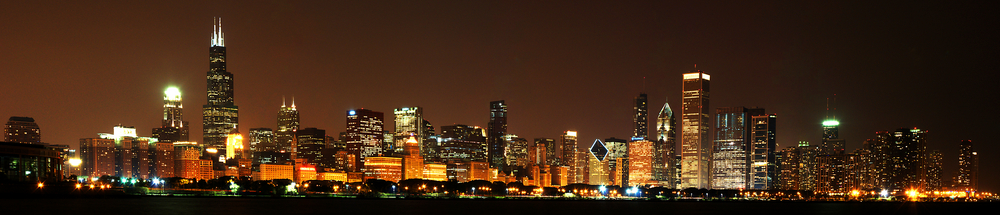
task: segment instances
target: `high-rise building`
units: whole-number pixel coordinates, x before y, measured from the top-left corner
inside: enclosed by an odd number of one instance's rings
[[[492,101],[490,104],[490,119],[487,130],[486,140],[488,147],[487,153],[489,165],[490,168],[500,169],[504,169],[504,154],[506,147],[506,141],[502,138],[507,132],[507,104],[502,100],[497,101]]]
[[[618,139],[612,137],[604,140],[604,145],[609,151],[608,157],[605,157],[608,163],[609,168],[608,173],[609,175],[608,180],[610,184],[621,186],[628,186],[629,172],[630,174],[629,166],[629,148],[626,140]]]
[[[355,171],[360,171],[364,165],[363,162],[367,157],[379,156],[382,152],[384,136],[383,121],[384,123],[384,113],[365,109],[347,110],[347,151],[355,157]]]
[[[587,158],[592,154],[587,150],[583,150],[576,153],[576,158],[575,173],[576,171],[575,179],[576,183],[590,184],[590,171],[589,164],[591,160]]]
[[[314,128],[305,128],[295,131],[296,139],[293,150],[296,154],[296,158],[304,158],[309,165],[319,166],[325,155],[321,152],[326,148],[326,135],[325,130]]]
[[[652,150],[653,143],[652,141],[644,140],[636,140],[628,143],[628,160],[629,158],[628,166],[628,186],[632,186],[656,184],[652,177],[653,169],[653,162],[652,158],[653,148]]]
[[[270,128],[251,128],[249,132],[249,138],[250,150],[255,153],[260,152],[268,151],[273,152],[279,151],[275,144],[275,138],[273,130]]]
[[[211,167],[212,165],[212,161],[202,159],[203,146],[195,142],[174,142],[172,144],[174,148],[174,176],[189,179],[210,179],[214,178],[214,172]],[[202,163],[206,164],[208,168],[202,168]]]
[[[712,189],[745,189],[749,187],[749,152],[753,127],[751,127],[752,116],[763,115],[764,110],[759,108],[731,107],[717,108],[715,128],[715,139],[713,143],[712,158]]]
[[[158,139],[159,141],[168,143],[189,140],[189,123],[183,120],[183,108],[181,94],[180,90],[175,87],[169,87],[164,93],[164,112],[161,127],[153,129],[153,137]]]
[[[890,173],[890,192],[901,194],[908,190],[914,190],[923,191],[926,181],[926,135],[928,131],[915,128],[911,129],[898,129],[892,133],[893,137],[890,154],[892,170]]]
[[[750,165],[750,189],[766,190],[775,188],[775,182],[778,178],[778,171],[776,157],[776,150],[777,146],[776,139],[776,114],[770,114],[766,115],[760,115],[752,117],[751,125],[752,129],[751,134]]]
[[[238,128],[238,116],[239,108],[235,105],[234,98],[234,81],[233,74],[226,70],[226,52],[220,19],[218,23],[213,28],[213,32],[212,44],[210,48],[210,69],[207,73],[207,97],[208,103],[203,106],[203,143],[207,146],[218,150],[225,149],[227,135]]]
[[[279,110],[277,118],[277,131],[275,132],[276,146],[277,151],[292,152],[292,141],[296,132],[299,128],[299,113],[296,108],[293,97],[291,106],[286,106],[283,98],[283,103]]]
[[[512,134],[508,134],[504,136],[508,145],[506,154],[507,160],[507,166],[512,166],[523,167],[530,164],[529,153],[529,143],[527,139],[518,137]]]
[[[861,162],[865,164],[862,168],[863,172],[863,176],[860,185],[863,189],[881,190],[885,190],[889,189],[891,185],[890,181],[893,174],[892,154],[894,139],[892,134],[887,131],[878,131],[875,139],[867,139],[864,143],[862,149],[858,154],[860,158]]]
[[[611,185],[609,178],[609,167],[608,160],[609,154],[609,149],[605,147],[604,143],[597,138],[589,149],[588,157],[589,161],[589,184],[596,185]]]
[[[841,154],[845,153],[845,140],[840,138],[839,133],[839,126],[840,122],[836,118],[836,107],[831,108],[829,104],[829,100],[828,98],[827,114],[827,118],[822,122],[823,128],[823,135],[822,142],[820,146],[821,154]],[[834,102],[836,101],[836,97],[834,97]]]
[[[819,154],[816,158],[816,166],[814,170],[815,174],[815,192],[835,196],[849,195],[851,191],[857,188],[851,175],[854,166],[857,163],[853,161],[857,158],[852,154],[833,153],[835,154]]]
[[[98,177],[107,175],[110,176],[115,176],[115,140],[111,139],[95,138],[82,138],[80,141],[80,152],[82,176]]]
[[[99,138],[83,138],[80,143],[83,174],[94,177],[106,175],[127,178],[142,178],[146,179],[154,177],[170,177],[174,175],[174,160],[173,149],[169,143],[158,143],[155,138],[137,136],[134,127],[115,126],[114,133],[99,133]]]
[[[978,154],[974,148],[971,140],[964,140],[960,143],[959,164],[959,169],[956,182],[956,187],[960,189],[975,191],[978,190],[978,183],[979,163]]]
[[[653,148],[653,180],[663,181],[665,186],[671,188],[675,188],[676,174],[675,170],[677,165],[674,161],[676,141],[676,121],[669,103],[665,102],[663,107],[659,113],[657,119],[657,130]]]
[[[554,145],[555,143],[554,139],[548,138],[534,138],[534,144],[529,149],[529,159],[532,164],[537,165],[549,165],[551,158],[549,157],[551,145]]]
[[[644,93],[642,93],[634,99],[633,114],[634,129],[633,132],[632,140],[641,140],[647,139],[649,130],[648,129],[648,108],[647,95]]]
[[[787,190],[814,190],[816,179],[815,173],[816,161],[816,156],[819,152],[819,147],[810,145],[807,141],[800,141],[797,146],[792,146],[782,150],[781,155],[781,168],[780,172],[781,188]]]
[[[422,143],[421,150],[421,156],[427,161],[435,161],[439,159],[438,152],[439,150],[438,135],[436,135],[435,130],[433,126],[430,122],[425,119],[422,123],[423,124],[425,136]]]
[[[403,175],[402,179],[424,179],[424,169],[425,167],[423,158],[420,155],[420,144],[418,140],[414,134],[404,143],[403,158]]]
[[[710,76],[702,71],[698,70],[695,72],[683,74],[683,104],[681,126],[681,154],[682,158],[681,163],[682,168],[680,188],[709,188],[710,176],[709,152],[711,148],[710,130],[710,114],[709,109]]]
[[[413,136],[418,143],[419,150],[423,153],[423,142],[426,136],[425,131],[426,128],[422,113],[424,108],[418,107],[402,107],[404,108],[394,109],[395,121],[395,127],[392,147],[395,152],[403,152],[405,145]]]
[[[942,175],[943,157],[939,150],[933,150],[928,154],[927,163],[927,184],[926,191],[940,191],[942,187]]]
[[[472,126],[458,124],[449,126],[441,126],[441,130],[439,152],[439,156],[442,161],[447,162],[476,161],[486,162],[487,158],[486,132],[481,128],[477,126]]]
[[[561,135],[560,153],[559,158],[560,162],[559,166],[568,166],[568,171],[565,177],[572,183],[577,183],[575,180],[577,174],[576,170],[576,166],[577,142],[577,131],[565,131],[563,135]]]
[[[14,116],[9,118],[9,121],[6,123],[4,135],[7,142],[13,142],[27,144],[42,144],[40,140],[40,130],[34,119],[30,117],[20,117]]]
[[[150,173],[151,177],[165,178],[174,177],[175,171],[175,153],[173,144],[169,142],[154,142],[150,144],[149,152],[150,162]]]

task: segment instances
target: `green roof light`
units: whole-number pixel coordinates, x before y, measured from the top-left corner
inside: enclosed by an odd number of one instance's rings
[[[177,101],[181,99],[181,93],[177,87],[170,87],[163,93],[165,93],[166,99],[170,100]]]
[[[823,126],[838,126],[840,124],[839,121],[833,120],[827,120],[822,122]]]

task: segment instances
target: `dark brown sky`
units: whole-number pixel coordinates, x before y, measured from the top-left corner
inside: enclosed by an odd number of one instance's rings
[[[983,189],[998,190],[1000,177],[995,165],[1000,148],[995,142],[1000,120],[992,104],[997,101],[998,43],[996,7],[986,5],[902,4],[859,2],[818,3],[791,1],[677,3],[661,2],[417,2],[311,3],[224,1],[177,3],[118,2],[106,3],[10,1],[0,3],[0,117],[31,116],[40,124],[44,142],[77,146],[78,138],[93,137],[119,123],[136,126],[141,136],[149,136],[162,116],[162,91],[169,85],[179,86],[183,92],[186,119],[192,122],[192,140],[201,140],[200,106],[204,106],[212,17],[223,17],[229,71],[235,74],[236,102],[240,107],[240,132],[257,127],[276,127],[276,115],[282,96],[295,97],[303,127],[318,127],[334,134],[345,129],[345,111],[352,108],[367,108],[388,113],[402,106],[424,106],[426,118],[436,126],[456,123],[485,126],[488,119],[488,101],[504,99],[509,103],[509,131],[525,138],[556,137],[564,130],[579,130],[582,143],[610,137],[626,138],[631,132],[631,101],[639,92],[649,93],[651,114],[657,112],[668,97],[674,109],[680,105],[681,75],[695,65],[712,75],[712,108],[730,106],[759,106],[779,115],[778,141],[782,149],[800,140],[819,143],[826,96],[838,94],[842,137],[848,140],[848,151],[857,148],[876,131],[916,126],[930,131],[928,148],[944,152],[946,177],[950,178],[957,167],[958,141],[972,138],[981,154]]]

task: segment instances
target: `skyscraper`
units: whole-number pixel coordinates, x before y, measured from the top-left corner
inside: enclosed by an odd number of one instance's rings
[[[403,152],[404,146],[413,136],[418,143],[418,148],[422,154],[426,154],[423,148],[423,143],[426,135],[424,131],[426,129],[422,113],[424,108],[418,107],[404,107],[394,110],[395,120],[395,127],[393,139],[393,149],[397,152]]]
[[[274,143],[275,139],[273,130],[270,128],[251,128],[249,134],[249,138],[250,150],[253,152],[258,152],[269,151],[271,152],[278,151]]]
[[[816,156],[819,152],[818,146],[812,146],[806,141],[800,141],[798,145],[789,147],[781,151],[781,164],[782,169],[780,174],[781,188],[787,190],[813,190],[815,187],[816,178],[815,178]]]
[[[964,140],[960,143],[959,164],[959,169],[956,182],[956,187],[960,189],[976,191],[978,188],[978,163],[979,165],[978,153],[974,150],[973,143],[969,140]]]
[[[506,146],[506,141],[502,138],[507,132],[507,104],[502,100],[497,101],[492,101],[490,104],[490,119],[487,130],[487,142],[488,148],[487,153],[489,157],[488,160],[490,168],[504,169],[504,154]]]
[[[363,161],[368,157],[379,156],[382,152],[384,133],[383,123],[384,113],[365,109],[347,110],[347,151],[355,157],[355,169],[352,171],[359,171],[363,165]]]
[[[604,146],[608,149],[609,153],[607,157],[603,158],[608,161],[608,175],[609,173],[608,181],[610,184],[622,186],[628,186],[629,172],[629,148],[626,140],[612,138],[604,139]]]
[[[762,115],[764,111],[759,108],[731,107],[717,108],[717,113],[715,127],[715,139],[713,143],[712,158],[712,189],[745,189],[749,186],[748,179],[749,167],[748,160],[751,137],[750,133],[753,129],[750,125],[753,116]]]
[[[435,161],[439,158],[438,155],[439,148],[438,137],[435,132],[433,125],[428,121],[425,118],[422,123],[424,130],[425,137],[421,146],[421,150],[420,152],[426,163],[428,161]]]
[[[893,141],[889,155],[891,159],[890,161],[893,168],[890,172],[890,192],[902,194],[905,191],[913,189],[921,191],[925,188],[926,176],[926,135],[928,131],[916,128],[910,129],[901,128],[893,132]]]
[[[751,135],[750,164],[750,189],[766,190],[775,188],[775,182],[778,178],[777,170],[776,151],[777,146],[776,139],[776,114],[763,115],[753,116],[751,123],[752,130]]]
[[[529,165],[529,143],[527,139],[518,137],[512,134],[507,134],[509,135],[505,135],[505,139],[507,139],[508,143],[507,152],[506,150],[507,164],[508,166],[512,166],[523,167]]]
[[[927,164],[927,184],[926,191],[939,191],[942,187],[942,173],[943,157],[939,150],[934,150],[928,153]]]
[[[20,117],[14,116],[9,118],[9,120],[6,124],[4,133],[5,141],[27,144],[42,144],[40,141],[40,130],[34,119],[30,117]]]
[[[576,159],[577,151],[577,131],[565,131],[563,135],[561,135],[561,144],[560,148],[561,152],[560,157],[560,166],[568,166],[569,168],[567,177],[570,183],[579,183],[575,180],[577,173],[576,165],[577,161]]]
[[[657,119],[657,133],[653,149],[653,180],[666,181],[665,186],[669,188],[676,188],[676,177],[675,166],[677,165],[674,161],[676,141],[676,122],[672,110],[666,101],[664,105],[659,113]]]
[[[823,128],[823,135],[822,142],[820,146],[821,154],[841,154],[845,153],[845,141],[839,137],[839,122],[836,118],[836,107],[831,108],[829,103],[829,99],[828,97],[827,114],[827,118],[822,122]],[[836,96],[832,99],[836,102]]]
[[[652,152],[654,151],[652,148],[653,142],[646,140],[636,140],[628,143],[628,173],[628,180],[627,185],[629,186],[646,185],[656,183],[652,181],[652,172],[653,168],[652,164]]]
[[[608,182],[609,172],[608,174],[609,168],[608,160],[609,154],[609,149],[605,147],[604,143],[597,138],[589,149],[589,163],[588,161],[589,167],[589,180],[590,184],[597,185],[610,185],[609,180]]]
[[[648,111],[647,94],[642,93],[634,99],[633,115],[634,129],[633,133],[632,140],[643,140],[647,139],[649,130],[648,129]]]
[[[161,127],[153,129],[153,137],[158,139],[161,142],[169,142],[188,141],[189,139],[189,123],[183,120],[183,109],[181,93],[179,89],[175,87],[169,87],[164,93],[164,112]]]
[[[452,163],[464,161],[472,161],[485,162],[487,159],[487,147],[483,129],[477,126],[472,126],[458,124],[449,126],[441,126],[440,145],[439,157],[446,162]]]
[[[529,158],[532,163],[538,165],[548,165],[552,164],[553,157],[551,152],[554,147],[551,147],[555,144],[555,140],[550,138],[534,138],[534,143],[532,147],[534,150],[529,149]]]
[[[209,50],[210,65],[210,69],[207,73],[207,97],[208,103],[203,106],[203,144],[210,148],[214,148],[218,150],[225,149],[227,135],[238,128],[238,107],[234,102],[234,83],[233,74],[226,70],[226,49],[224,45],[224,35],[221,29],[221,18],[218,23],[213,28],[212,44]]]
[[[682,159],[681,188],[708,188],[710,180],[709,173],[710,168],[708,151],[710,150],[710,116],[709,107],[710,76],[702,71],[698,70],[696,72],[683,74],[683,96],[681,148],[681,153]]]
[[[277,142],[275,144],[278,151],[291,152],[292,141],[296,131],[299,129],[299,113],[296,108],[293,97],[291,106],[286,106],[283,97],[283,103],[279,110],[277,118],[277,130],[275,133],[275,138]]]

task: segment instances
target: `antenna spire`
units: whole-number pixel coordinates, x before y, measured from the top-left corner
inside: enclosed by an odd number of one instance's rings
[[[214,17],[213,20],[213,29],[212,42],[212,46],[217,46],[224,47],[224,32],[222,32],[222,24],[221,17]],[[215,19],[218,18],[217,20]]]
[[[282,106],[280,107],[286,107],[285,102],[285,96],[282,96]]]
[[[830,119],[829,110],[830,110],[829,105],[830,107],[830,101],[829,97],[827,98],[826,99],[826,118],[829,119]]]

